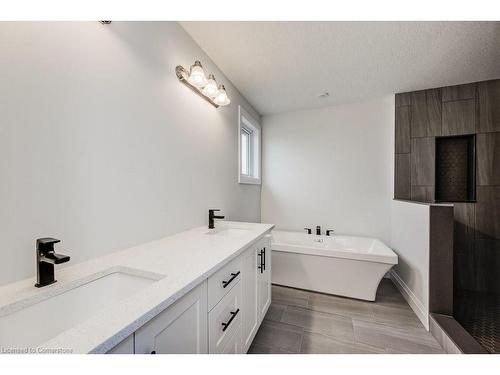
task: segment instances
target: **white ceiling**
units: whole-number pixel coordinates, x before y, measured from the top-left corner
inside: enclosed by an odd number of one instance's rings
[[[500,78],[500,22],[180,22],[186,30],[262,115],[353,102],[394,93],[496,78]],[[329,92],[329,98],[318,98],[323,92]]]

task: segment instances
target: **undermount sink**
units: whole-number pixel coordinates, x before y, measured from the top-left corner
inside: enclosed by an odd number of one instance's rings
[[[224,228],[224,227],[219,229],[217,228],[212,231],[207,232],[207,234],[211,235],[222,236],[230,236],[237,237],[248,233],[249,231],[248,229],[240,228]]]
[[[0,308],[0,347],[19,348],[34,347],[47,341],[65,331],[88,319],[109,307],[113,304],[128,297],[162,278],[163,275],[144,273],[140,271],[122,267],[118,269],[114,268],[80,280],[68,287],[62,286],[54,296],[55,289],[49,289],[33,297],[16,302],[14,312],[6,313],[6,306]]]

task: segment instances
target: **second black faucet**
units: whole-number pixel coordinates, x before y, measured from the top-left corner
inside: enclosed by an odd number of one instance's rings
[[[214,219],[224,219],[225,217],[226,216],[216,215],[213,213],[216,212],[220,211],[220,209],[209,209],[209,223],[208,227],[209,229],[213,229],[214,227]]]
[[[321,226],[316,226],[316,235],[321,235]],[[333,233],[334,231],[330,229],[328,230],[326,230],[326,236],[330,236],[330,233]],[[308,234],[312,234],[312,232],[310,228],[304,228],[307,232]]]

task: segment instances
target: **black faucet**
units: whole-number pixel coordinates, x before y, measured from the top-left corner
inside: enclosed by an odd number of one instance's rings
[[[312,233],[311,228],[305,228],[303,229],[307,231],[307,234],[311,234]]]
[[[329,230],[326,230],[326,236],[330,236],[330,233],[333,233],[335,231],[331,229],[327,229]]]
[[[70,260],[70,256],[55,253],[54,248],[54,244],[59,243],[60,240],[52,238],[40,238],[36,240],[36,252],[37,274],[37,283],[34,285],[39,288],[56,282],[54,275],[54,265],[64,263]]]
[[[321,235],[321,228],[322,227],[318,226],[316,228],[316,235]]]
[[[209,223],[208,227],[209,229],[213,229],[214,227],[214,219],[223,219],[226,217],[224,216],[218,216],[214,215],[214,212],[220,211],[220,209],[209,209]]]

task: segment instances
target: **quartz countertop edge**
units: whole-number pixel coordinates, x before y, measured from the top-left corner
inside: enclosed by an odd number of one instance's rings
[[[246,229],[248,233],[231,236],[214,236],[205,226],[192,229],[84,262],[73,265],[56,271],[57,283],[41,289],[35,288],[33,278],[0,287],[0,316],[5,315],[7,309],[25,300],[33,300],[43,293],[45,299],[51,289],[55,296],[71,289],[77,281],[98,274],[105,274],[111,270],[129,269],[139,274],[156,275],[162,278],[134,294],[101,311],[46,342],[37,346],[37,353],[105,353],[122,341],[237,256],[264,234],[274,228],[274,224],[268,224],[237,222],[219,222],[219,229],[238,227]]]

